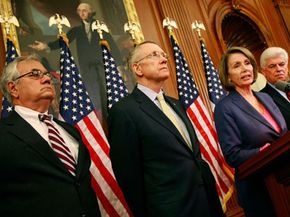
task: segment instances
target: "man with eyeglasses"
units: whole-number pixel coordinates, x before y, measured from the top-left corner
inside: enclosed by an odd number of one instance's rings
[[[276,104],[279,108],[286,122],[288,130],[290,130],[290,102],[289,98],[290,96],[290,92],[287,93],[276,88],[277,84],[276,82],[282,81],[285,85],[290,85],[288,67],[288,54],[283,48],[277,47],[269,47],[263,51],[260,57],[260,63],[261,71],[267,80],[267,84],[261,91],[266,93],[270,95],[273,99]]]
[[[114,172],[134,217],[217,217],[224,216],[221,207],[215,187],[215,181],[206,162],[202,160],[195,132],[182,106],[178,100],[165,95],[162,89],[164,82],[169,78],[170,74],[168,67],[168,57],[161,47],[154,42],[146,41],[136,46],[132,52],[129,61],[130,69],[136,75],[137,85],[131,94],[114,105],[109,112],[108,123],[109,127],[108,136],[110,147],[110,155]]]
[[[20,216],[25,217],[39,216],[44,217],[61,217],[65,216],[74,217],[100,217],[100,213],[96,196],[91,186],[91,178],[89,170],[90,164],[90,156],[77,130],[70,125],[52,118],[48,111],[50,105],[55,96],[55,90],[52,83],[52,74],[41,64],[39,59],[35,56],[29,56],[27,57],[19,57],[5,67],[4,71],[1,78],[1,88],[3,93],[7,98],[15,107],[15,111],[12,111],[8,117],[0,121],[0,212],[2,217],[16,217]]]

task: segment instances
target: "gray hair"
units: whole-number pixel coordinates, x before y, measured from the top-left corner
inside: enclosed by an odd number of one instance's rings
[[[266,49],[265,49],[261,55],[260,58],[260,66],[262,69],[266,67],[266,63],[268,59],[280,56],[283,56],[286,62],[286,66],[288,63],[288,53],[283,48],[279,47],[270,47]]]
[[[88,9],[88,12],[91,14],[94,12],[90,4],[86,3],[80,3],[77,8],[77,12],[78,11],[80,7],[84,7],[87,11]]]
[[[17,68],[19,62],[33,60],[39,61],[40,63],[40,60],[38,56],[34,54],[31,55],[23,57],[18,57],[16,58],[11,62],[5,66],[1,77],[0,83],[0,87],[4,96],[5,96],[10,103],[12,103],[12,99],[9,91],[8,88],[7,84],[12,81],[13,82],[15,83],[19,81],[14,81],[19,75],[20,77],[20,73]]]

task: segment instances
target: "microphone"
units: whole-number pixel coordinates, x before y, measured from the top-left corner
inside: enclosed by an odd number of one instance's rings
[[[286,93],[289,93],[290,91],[290,83],[283,81],[278,81],[274,84],[276,88]]]

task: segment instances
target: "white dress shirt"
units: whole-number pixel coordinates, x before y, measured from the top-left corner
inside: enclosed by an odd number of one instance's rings
[[[15,111],[26,121],[39,133],[41,137],[47,141],[50,147],[51,147],[48,136],[48,129],[47,125],[43,122],[39,120],[38,116],[40,113],[31,109],[22,106],[16,105],[15,107]],[[52,119],[52,121],[54,125],[57,129],[64,140],[66,145],[69,149],[76,162],[77,162],[79,144],[78,143],[67,131],[55,122]],[[46,116],[47,115],[49,113],[45,112]]]

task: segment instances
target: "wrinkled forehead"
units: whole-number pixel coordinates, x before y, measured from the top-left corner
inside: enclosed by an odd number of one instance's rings
[[[42,71],[46,71],[46,69],[42,64],[42,63],[36,60],[23,60],[25,61],[20,61],[17,65],[17,70],[22,73],[24,72],[28,72],[34,69]]]
[[[142,45],[141,45],[138,50],[138,53],[141,54],[147,54],[151,53],[155,51],[162,52],[164,52],[162,48],[158,45],[153,43],[146,43]]]
[[[270,58],[266,59],[266,63],[268,64],[277,63],[286,62],[287,64],[287,60],[283,54],[278,54],[272,57],[268,57]]]

